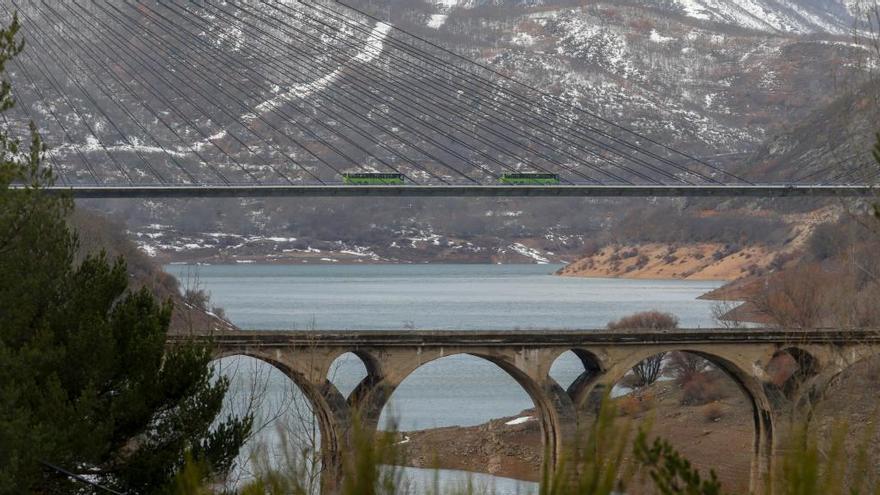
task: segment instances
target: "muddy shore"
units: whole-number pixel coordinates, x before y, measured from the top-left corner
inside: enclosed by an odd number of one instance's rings
[[[668,439],[700,469],[714,469],[726,487],[731,489],[748,488],[753,436],[753,416],[749,402],[731,379],[718,375],[717,380],[720,398],[709,403],[694,405],[682,405],[682,389],[671,381],[658,382],[638,392],[618,398],[619,420],[636,425],[652,423],[651,434]],[[411,467],[451,469],[483,473],[529,481],[539,481],[543,455],[541,429],[534,410],[526,410],[514,416],[497,419],[473,427],[450,427],[397,433],[406,465]]]

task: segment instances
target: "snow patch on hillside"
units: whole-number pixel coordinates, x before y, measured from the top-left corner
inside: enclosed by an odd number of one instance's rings
[[[663,43],[673,41],[675,40],[675,38],[662,36],[656,29],[652,29],[649,38],[652,42],[659,43]]]
[[[631,53],[625,38],[622,34],[608,29],[608,26],[601,26],[592,22],[593,18],[580,16],[564,15],[559,17],[559,26],[564,33],[558,41],[557,53],[570,56],[587,61],[600,67],[625,79],[631,79],[640,78],[641,74],[633,62],[634,58]]]
[[[443,14],[433,14],[430,18],[427,24],[428,28],[439,29],[446,21],[449,15]]]
[[[344,66],[311,82],[294,84],[284,93],[274,97],[256,106],[256,113],[263,114],[272,111],[294,99],[298,100],[327,88],[341,76],[345,68]],[[369,63],[379,57],[384,49],[384,42],[393,26],[383,23],[379,23],[373,29],[366,41],[364,48],[351,59],[355,62]],[[253,121],[257,116],[247,115],[244,120]]]
[[[803,0],[673,0],[675,6],[684,14],[695,19],[735,25],[749,29],[771,32],[806,34],[821,32],[844,35],[848,33],[853,23],[853,11],[852,0],[827,0],[821,5]]]
[[[541,264],[545,264],[549,263],[549,259],[543,256],[541,252],[535,249],[530,248],[520,243],[515,243],[511,245],[510,244],[510,248],[517,253],[525,257],[533,259],[536,263]]]
[[[519,417],[509,421],[505,423],[505,425],[510,426],[520,425],[536,419],[532,416],[522,416],[524,417]]]

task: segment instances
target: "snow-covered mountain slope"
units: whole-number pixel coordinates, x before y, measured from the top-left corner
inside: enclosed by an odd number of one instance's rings
[[[805,34],[820,33],[846,35],[850,34],[856,21],[864,9],[862,0],[635,0],[637,4],[673,15],[678,14],[697,20],[732,25],[748,29],[770,32]],[[529,7],[566,6],[567,2],[516,0],[444,0],[435,4],[435,8],[446,13],[456,9]],[[622,4],[630,4],[634,2],[616,2]]]
[[[872,53],[843,34],[853,22],[847,6],[837,0],[736,0],[693,0],[711,2],[711,9],[686,11],[679,0],[605,0],[578,6],[547,2],[538,7],[448,8],[440,6],[391,10],[391,18],[463,53],[596,112],[692,152],[707,155],[749,151],[789,123],[805,117],[813,110],[831,101],[844,82],[861,78]],[[752,16],[775,23],[775,27],[746,26],[742,6],[749,5]]]
[[[731,24],[750,29],[777,32],[805,34],[814,33],[850,34],[855,22],[853,4],[842,0],[671,0],[672,6],[684,14],[695,19]]]

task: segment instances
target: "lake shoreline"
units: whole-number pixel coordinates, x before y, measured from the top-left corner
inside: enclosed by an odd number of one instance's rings
[[[619,421],[633,425],[651,424],[650,433],[668,440],[697,466],[705,471],[712,467],[727,486],[748,489],[753,429],[751,405],[731,379],[718,379],[720,398],[707,404],[685,405],[682,401],[682,389],[674,382],[657,382],[638,392],[618,397]],[[448,469],[490,475],[528,482],[540,482],[543,457],[542,433],[536,410],[527,409],[515,415],[491,420],[477,426],[440,428],[397,433],[407,467]],[[630,407],[635,396],[641,397],[639,409]],[[716,408],[719,415],[708,417],[706,412]],[[717,449],[717,445],[731,446],[733,450]]]

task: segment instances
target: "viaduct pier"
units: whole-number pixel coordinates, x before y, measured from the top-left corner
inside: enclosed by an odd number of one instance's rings
[[[682,351],[699,355],[728,374],[737,383],[751,404],[754,418],[751,478],[752,493],[760,493],[769,476],[780,441],[778,431],[794,415],[820,400],[829,384],[848,367],[880,353],[880,333],[861,330],[795,330],[757,329],[703,329],[660,331],[440,331],[240,331],[197,337],[211,341],[217,358],[239,355],[248,356],[275,366],[300,387],[312,406],[320,425],[324,492],[332,492],[340,478],[353,418],[356,414],[365,428],[377,429],[380,414],[395,390],[411,373],[428,363],[447,356],[465,354],[490,361],[512,377],[532,399],[538,414],[548,465],[552,468],[577,438],[576,431],[592,418],[598,400],[637,363],[660,352]],[[333,361],[347,352],[359,356],[368,374],[349,396],[345,398],[328,378]],[[583,373],[565,390],[550,375],[550,368],[559,355],[571,350],[583,363]],[[790,355],[798,365],[798,372],[783,385],[772,383],[767,370],[771,360],[783,353]],[[170,344],[185,337],[172,337]]]

